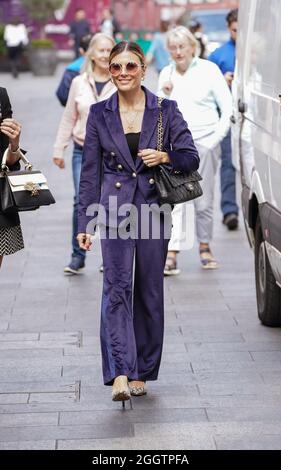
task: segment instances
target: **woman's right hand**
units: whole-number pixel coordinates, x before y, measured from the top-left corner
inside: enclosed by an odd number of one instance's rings
[[[53,160],[54,164],[58,166],[61,169],[65,169],[65,162],[64,158],[58,158],[54,157]]]
[[[163,91],[166,95],[170,95],[172,91],[173,87],[173,84],[170,82],[165,82],[163,85],[162,89]]]
[[[16,151],[19,147],[19,142],[21,131],[21,124],[19,124],[15,119],[9,118],[7,118],[2,120],[0,127],[0,131],[8,137],[12,152]]]
[[[91,239],[92,235],[87,233],[79,233],[77,236],[78,244],[79,242],[79,247],[84,250],[89,251],[91,250],[92,243]]]
[[[233,80],[234,76],[232,72],[226,72],[224,75],[226,81],[229,87],[231,87]]]

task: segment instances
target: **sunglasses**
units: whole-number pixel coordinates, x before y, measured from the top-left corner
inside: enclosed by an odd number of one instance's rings
[[[123,66],[122,64],[116,63],[111,63],[109,67],[109,70],[112,76],[116,77],[122,73],[124,67],[127,74],[132,75],[136,75],[139,69],[140,68],[144,68],[142,67],[144,66],[134,62],[128,62],[127,64]]]

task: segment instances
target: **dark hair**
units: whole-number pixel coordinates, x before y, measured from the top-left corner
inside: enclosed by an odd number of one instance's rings
[[[15,25],[19,25],[21,22],[21,18],[18,16],[16,16],[12,18],[11,23],[11,24]]]
[[[229,27],[233,22],[237,22],[238,20],[238,9],[233,9],[235,10],[231,10],[228,14],[227,13],[226,20]]]
[[[80,41],[79,46],[79,47],[83,49],[84,52],[87,52],[88,49],[92,38],[93,36],[93,34],[87,34],[83,36],[82,37]]]
[[[188,27],[189,29],[192,33],[193,34],[200,28],[202,27],[202,23],[201,23],[196,19],[192,19],[190,22]]]
[[[141,65],[145,65],[145,56],[143,51],[141,47],[136,43],[134,42],[122,41],[115,45],[111,51],[109,59],[109,64],[110,64],[114,57],[121,53],[125,51],[128,51],[133,53],[139,57],[141,64]]]
[[[167,32],[170,26],[170,21],[166,20],[161,20],[160,23],[160,31],[163,32]]]

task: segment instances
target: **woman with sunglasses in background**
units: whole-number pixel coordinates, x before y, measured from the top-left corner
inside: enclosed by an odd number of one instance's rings
[[[163,273],[171,227],[171,217],[170,210],[161,213],[153,177],[155,166],[161,164],[171,164],[175,170],[195,171],[199,164],[198,154],[191,135],[175,101],[163,100],[162,107],[164,133],[163,148],[168,150],[161,152],[156,150],[159,109],[157,96],[141,85],[146,69],[144,53],[137,44],[123,41],[112,49],[109,60],[109,70],[117,91],[109,99],[91,107],[87,127],[83,156],[79,195],[78,240],[82,249],[89,250],[92,244],[91,236],[99,223],[104,269],[104,276],[101,315],[101,343],[104,381],[105,385],[112,385],[112,400],[119,401],[130,399],[131,395],[140,396],[146,393],[145,381],[157,380],[162,351],[164,318],[163,293]],[[158,235],[152,232],[145,209],[150,213],[152,224],[158,222]],[[102,212],[106,220],[100,219]]]
[[[73,79],[65,109],[61,119],[54,147],[53,160],[56,165],[61,169],[65,168],[64,152],[72,139],[74,144],[72,162],[72,166],[74,189],[73,224],[72,233],[72,254],[70,263],[64,269],[64,273],[73,275],[78,274],[85,265],[86,251],[80,248],[77,240],[78,204],[78,197],[79,183],[81,168],[82,154],[86,130],[86,123],[90,107],[94,103],[107,99],[116,89],[114,85],[110,80],[108,68],[108,60],[110,52],[115,43],[113,38],[102,33],[97,33],[91,40],[89,47],[86,53],[86,59],[80,75]]]

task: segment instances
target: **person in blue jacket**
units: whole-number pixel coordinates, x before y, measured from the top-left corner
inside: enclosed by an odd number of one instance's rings
[[[170,25],[169,21],[161,20],[160,25],[160,32],[157,32],[154,37],[151,44],[146,56],[146,64],[149,65],[154,61],[157,72],[160,73],[162,69],[170,63],[170,55],[166,45],[167,35]]]
[[[80,53],[80,57],[76,59],[71,63],[67,67],[64,72],[62,79],[56,92],[56,95],[62,106],[66,106],[67,101],[70,88],[73,79],[79,74],[83,64],[85,60],[85,54],[87,51],[91,40],[93,36],[92,34],[88,34],[83,36],[80,42],[80,47],[79,49]]]
[[[229,230],[235,230],[238,226],[238,206],[236,202],[236,174],[235,169],[232,163],[231,140],[231,131],[229,131],[227,135],[221,143],[222,154],[221,175],[221,208],[223,215],[223,223],[227,226]],[[238,9],[230,11],[226,18],[230,35],[230,39],[224,44],[213,52],[208,58],[208,59],[217,64],[223,74],[228,85],[231,89],[235,65],[236,51],[236,44],[238,20]]]

